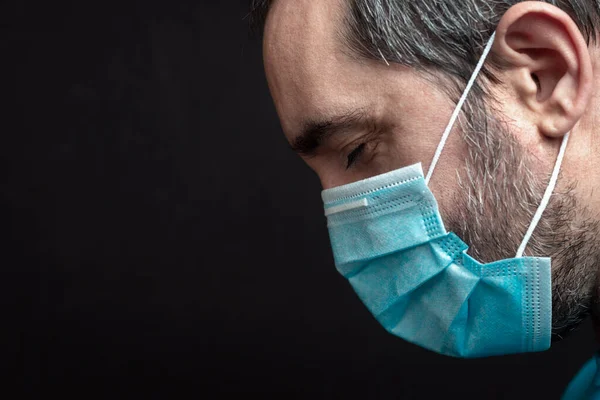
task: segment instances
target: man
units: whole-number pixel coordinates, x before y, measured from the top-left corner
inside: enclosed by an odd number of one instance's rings
[[[321,179],[328,216],[364,207],[378,198],[360,199],[359,203],[335,203],[339,187],[352,191],[352,185],[368,186],[387,173],[420,163],[428,174],[425,188],[434,195],[446,229],[468,244],[468,257],[483,264],[514,257],[518,264],[523,256],[551,258],[551,315],[553,340],[562,338],[594,309],[600,293],[597,278],[600,259],[600,198],[597,194],[600,176],[600,144],[595,127],[600,105],[600,53],[596,40],[600,23],[600,3],[596,0],[562,0],[543,2],[472,0],[327,0],[257,0],[252,7],[257,20],[264,23],[264,56],[267,79],[285,135],[290,144]],[[416,325],[399,329],[407,317],[406,311],[389,326],[383,320],[387,307],[375,316],[392,333],[438,352],[459,356],[475,356],[540,350],[534,346],[528,350],[507,346],[505,351],[489,351],[499,337],[488,337],[485,344],[473,342],[474,349],[438,346],[433,339],[422,343],[411,335]],[[397,276],[357,281],[351,278],[365,269],[365,264],[349,273],[338,266],[371,311],[377,308],[377,291]],[[567,393],[566,398],[592,397],[595,365],[590,363]],[[328,217],[336,264],[344,251]],[[481,56],[483,68],[469,94],[468,80],[478,74],[477,64]],[[505,288],[507,293],[530,309],[529,301]],[[462,333],[471,341],[473,328],[464,327]],[[457,124],[448,124],[454,110],[459,113]],[[511,321],[504,315],[491,326]],[[397,264],[411,257],[405,254],[394,259]],[[454,109],[462,93],[466,103]],[[385,241],[390,230],[375,235]],[[403,303],[405,308],[414,305],[413,300]],[[410,276],[393,283],[402,285]],[[398,230],[406,229],[399,218]]]

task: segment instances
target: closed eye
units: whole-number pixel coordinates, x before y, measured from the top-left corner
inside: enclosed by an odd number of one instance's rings
[[[366,147],[366,143],[363,143],[360,145],[349,154],[347,158],[347,163],[346,170],[350,169],[356,162],[364,151]]]

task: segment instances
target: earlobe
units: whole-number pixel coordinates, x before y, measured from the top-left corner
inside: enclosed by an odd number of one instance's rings
[[[567,14],[555,6],[542,2],[521,2],[513,7],[503,16],[498,26],[494,50],[495,56],[503,60],[507,66],[505,82],[512,86],[520,102],[532,119],[541,134],[550,137],[561,137],[571,130],[584,113],[591,96],[593,75],[591,61],[587,44],[576,24]]]

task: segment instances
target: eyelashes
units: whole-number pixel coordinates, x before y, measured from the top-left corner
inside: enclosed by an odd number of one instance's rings
[[[346,156],[346,171],[350,169],[360,163],[360,168],[366,167],[377,157],[380,152],[379,147],[383,141],[382,134],[388,130],[381,126],[373,126],[366,134],[354,141],[355,148]],[[352,148],[349,144],[347,147]]]
[[[357,147],[348,155],[347,159],[347,163],[346,170],[350,169],[356,162],[364,152],[364,151],[366,147],[366,143],[362,143]]]

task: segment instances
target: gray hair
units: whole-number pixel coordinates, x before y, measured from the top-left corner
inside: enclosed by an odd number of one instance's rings
[[[348,45],[357,55],[412,67],[427,72],[439,72],[455,84],[453,88],[446,87],[454,92],[464,86],[476,64],[483,48],[503,15],[509,8],[523,0],[353,0],[348,0],[348,10],[344,35]],[[566,11],[575,22],[589,43],[596,40],[596,28],[600,20],[600,0],[544,0]],[[261,30],[273,0],[252,0],[251,18],[255,26]],[[486,77],[493,79],[493,74],[487,68],[484,72]]]
[[[345,44],[353,55],[411,67],[431,78],[456,101],[471,75],[484,47],[506,10],[523,0],[347,0],[348,6],[343,33]],[[464,171],[458,174],[460,195],[456,195],[454,211],[449,210],[446,221],[449,229],[471,244],[469,253],[477,259],[487,262],[513,256],[540,200],[548,179],[531,171],[531,155],[510,135],[510,127],[496,117],[499,113],[493,100],[486,93],[487,84],[476,85],[466,104],[460,117],[461,133],[467,144],[468,154]],[[597,216],[577,201],[573,193],[578,182],[568,182],[567,186],[555,193],[540,225],[534,234],[528,248],[528,254],[540,254],[553,257],[553,332],[558,338],[569,332],[589,313],[600,252],[596,237],[600,236],[600,227]],[[597,27],[600,20],[600,0],[545,0],[568,13],[578,26],[588,44],[597,41]],[[273,0],[253,0],[251,13],[255,26],[262,27]],[[503,61],[492,56],[483,73],[488,82],[501,83],[494,72],[502,69]]]

